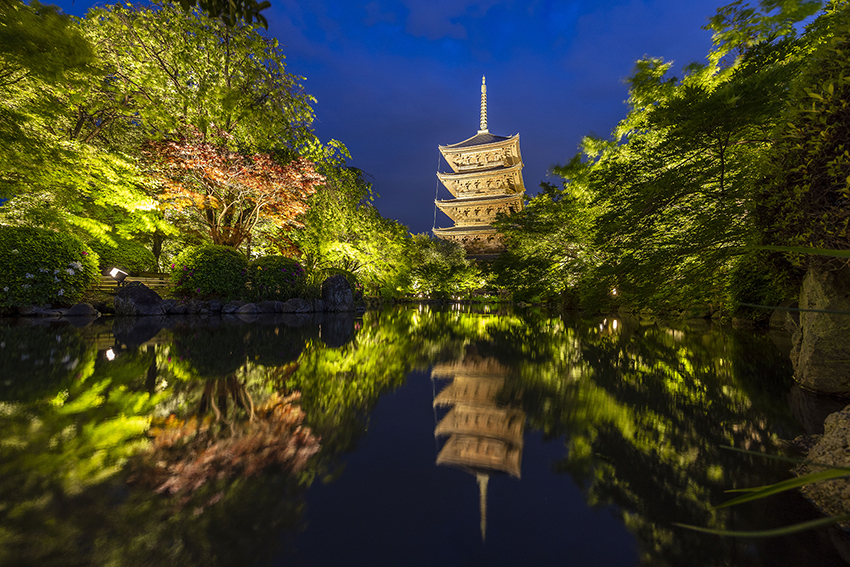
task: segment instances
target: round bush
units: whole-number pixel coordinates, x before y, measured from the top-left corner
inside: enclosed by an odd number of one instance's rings
[[[306,273],[297,261],[283,256],[267,256],[256,259],[251,263],[249,277],[251,283],[252,295],[258,299],[266,299],[285,300],[298,297],[304,288],[307,280]]]
[[[0,226],[0,286],[0,307],[11,307],[26,305],[40,305],[54,303],[73,303],[80,299],[87,288],[98,279],[98,259],[96,254],[76,236],[38,228]]]
[[[214,245],[204,245],[190,248],[179,254],[171,265],[171,281],[176,292],[190,296],[208,296],[212,295],[233,298],[244,295],[248,269],[248,261],[242,253],[230,247]]]
[[[110,269],[116,267],[125,271],[132,275],[137,275],[143,272],[152,272],[156,270],[156,260],[152,252],[141,244],[130,240],[116,240],[116,246],[109,243],[97,241],[90,241],[89,246],[99,255],[99,270]]]

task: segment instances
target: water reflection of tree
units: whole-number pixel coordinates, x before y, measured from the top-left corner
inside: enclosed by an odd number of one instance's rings
[[[193,501],[198,511],[221,500],[228,485],[237,477],[247,478],[272,470],[299,473],[306,468],[308,459],[319,449],[318,440],[308,428],[302,427],[303,413],[296,403],[300,394],[283,395],[278,367],[269,368],[249,361],[246,353],[253,350],[256,359],[270,352],[264,359],[272,359],[286,368],[298,357],[304,342],[288,328],[274,327],[274,334],[258,326],[225,325],[213,329],[201,327],[179,329],[175,334],[169,368],[177,380],[173,390],[186,402],[163,418],[157,418],[149,434],[153,441],[149,449],[139,454],[136,460],[133,480],[154,488],[156,492],[179,497],[182,504]]]
[[[272,341],[270,352],[263,352],[263,335],[280,336],[288,332],[266,333],[232,333],[229,339],[239,338],[235,348],[222,353],[205,333],[194,333],[190,350],[173,345],[124,350],[111,362],[91,347],[74,350],[84,342],[62,335],[58,342],[80,356],[68,367],[69,353],[56,357],[44,379],[37,375],[27,391],[9,390],[0,417],[0,475],[0,564],[17,565],[186,565],[249,564],[277,548],[281,528],[295,529],[303,508],[303,493],[313,475],[304,467],[317,442],[300,423],[303,416],[297,408],[295,394],[283,395],[282,388],[303,345]],[[151,459],[183,467],[180,473],[146,486],[160,487],[161,495],[142,487],[140,471]],[[195,348],[206,339],[222,366],[237,361],[233,351],[243,351],[235,372],[222,376],[200,375],[218,366],[205,357],[211,351]],[[128,458],[135,462],[136,482],[132,491],[126,488]],[[248,351],[257,359],[281,361],[282,366],[266,367],[246,361]],[[195,461],[212,456],[210,470],[194,467]],[[166,493],[176,493],[185,505],[176,507]],[[212,409],[213,398],[221,413],[219,418]],[[252,538],[244,538],[244,529],[251,529]],[[50,330],[49,340],[57,343],[55,332]],[[153,419],[161,427],[148,430]]]
[[[501,398],[506,401],[520,395],[528,418],[528,430],[540,430],[549,438],[565,437],[568,455],[554,466],[557,471],[569,473],[583,489],[590,505],[613,506],[639,541],[644,565],[721,565],[738,556],[742,565],[774,564],[788,565],[803,562],[795,553],[814,549],[812,542],[772,542],[757,546],[759,551],[743,558],[747,544],[682,532],[672,526],[675,521],[746,530],[751,520],[777,516],[775,510],[713,511],[710,506],[725,499],[724,491],[733,486],[756,485],[786,473],[767,464],[721,449],[725,445],[775,451],[776,435],[792,436],[797,429],[782,395],[790,385],[789,363],[764,337],[703,326],[670,328],[619,318],[570,319],[537,313],[496,317],[452,311],[418,314],[417,337],[421,354],[429,353],[433,362],[469,344],[514,369]]]
[[[780,396],[790,372],[785,361],[764,361],[771,347],[762,339],[687,327],[670,329],[623,320],[570,320],[533,313],[527,316],[436,312],[425,309],[365,313],[355,338],[342,346],[329,348],[313,333],[276,325],[221,325],[215,331],[185,326],[172,329],[172,343],[126,350],[110,363],[72,336],[33,336],[57,352],[43,381],[4,397],[0,422],[0,564],[191,565],[253,564],[270,554],[280,540],[280,531],[296,529],[303,509],[303,493],[314,476],[338,469],[339,455],[355,448],[381,395],[403,384],[410,370],[458,358],[471,349],[512,369],[502,396],[521,399],[530,430],[566,440],[567,454],[555,467],[577,479],[591,504],[616,506],[625,524],[637,535],[646,565],[714,565],[735,557],[748,564],[737,544],[671,529],[672,521],[744,529],[750,510],[710,511],[728,487],[765,482],[762,464],[720,449],[721,445],[772,447],[774,431],[792,431],[794,426]],[[278,426],[297,432],[299,418],[288,396],[300,390],[305,423],[322,436],[322,452],[297,473],[267,456],[280,454]],[[125,463],[134,458],[139,483],[127,490]],[[195,461],[216,454],[209,468],[192,468]],[[774,563],[795,560],[787,545],[770,543],[788,556]],[[214,460],[236,448],[240,456],[233,462]],[[711,414],[711,420],[693,419],[695,414]],[[315,447],[303,438],[300,447]]]
[[[317,339],[310,340],[298,361],[298,368],[286,381],[287,387],[301,393],[300,403],[306,414],[306,422],[322,440],[319,470],[327,479],[343,472],[338,459],[343,454],[354,450],[367,428],[369,415],[382,394],[393,390],[403,384],[409,371],[417,364],[417,352],[411,311],[386,311],[365,313],[353,339],[339,347],[329,347]]]
[[[791,565],[804,560],[794,557],[788,542],[764,544],[759,551],[744,559],[744,543],[682,532],[671,525],[679,520],[727,528],[747,528],[751,518],[764,519],[764,513],[715,511],[709,505],[723,501],[726,488],[765,482],[765,464],[722,449],[723,445],[775,450],[776,431],[794,431],[793,420],[781,394],[791,375],[787,364],[765,339],[703,329],[664,328],[632,321],[600,318],[592,321],[574,321],[562,328],[557,321],[544,321],[534,329],[509,329],[503,338],[506,350],[522,341],[520,335],[531,333],[536,337],[535,355],[523,362],[522,379],[513,386],[522,390],[530,428],[544,430],[548,436],[566,436],[567,456],[554,467],[573,476],[583,489],[590,505],[616,505],[626,525],[637,535],[644,565],[725,565],[731,557],[740,557],[740,565],[759,565],[769,557],[773,564]],[[762,374],[752,374],[746,366],[757,351]],[[786,379],[764,381],[762,376],[771,372]]]

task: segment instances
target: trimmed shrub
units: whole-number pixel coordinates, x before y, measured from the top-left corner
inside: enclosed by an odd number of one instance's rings
[[[143,245],[131,240],[116,240],[116,245],[99,241],[90,241],[89,246],[99,255],[99,267],[101,271],[115,267],[123,270],[134,276],[144,272],[152,272],[156,270],[156,260],[152,252]]]
[[[39,228],[6,226],[0,228],[0,307],[12,307],[24,305],[40,305],[54,303],[73,303],[79,300],[88,287],[95,283],[98,277],[98,256],[77,237]]]
[[[282,256],[266,256],[256,259],[251,263],[249,277],[252,289],[252,296],[258,299],[265,299],[286,300],[300,296],[304,289],[307,281],[306,273],[300,264],[295,260]]]
[[[177,293],[189,296],[217,296],[229,298],[242,297],[245,293],[245,285],[247,281],[248,261],[242,253],[230,247],[209,244],[190,248],[179,254],[171,266],[171,281]]]

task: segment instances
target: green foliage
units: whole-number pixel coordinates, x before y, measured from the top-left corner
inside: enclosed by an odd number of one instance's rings
[[[769,166],[756,211],[763,244],[844,250],[850,249],[850,146],[850,12],[839,3],[833,3],[814,25],[812,33],[819,39],[813,52],[806,61],[805,69],[793,83],[785,119],[778,132],[777,140],[768,155]],[[791,261],[799,266],[810,262],[807,256],[789,255]]]
[[[3,275],[3,287],[0,291],[0,307],[7,307],[32,304],[72,303],[81,297],[88,287],[96,281],[98,275],[97,256],[80,240],[74,236],[36,228],[1,226],[0,231],[0,271]]]
[[[494,284],[510,291],[516,300],[563,298],[567,302],[574,293],[582,275],[594,266],[594,248],[592,242],[592,224],[594,209],[579,190],[579,182],[574,181],[568,187],[560,188],[548,183],[541,184],[543,192],[529,200],[523,210],[512,215],[499,217],[495,225],[504,236],[508,251],[497,259],[494,265]],[[579,177],[583,165],[575,158],[570,165],[557,169],[557,173],[567,178]]]
[[[823,86],[824,94],[841,98],[839,83],[798,76],[813,46],[824,36],[842,33],[833,25],[828,32],[811,29],[799,39],[793,25],[817,11],[819,1],[763,1],[757,9],[738,1],[719,10],[706,28],[714,31],[714,46],[707,65],[689,64],[681,78],[670,76],[671,64],[654,57],[637,62],[630,84],[629,113],[615,129],[610,140],[585,139],[582,150],[567,166],[554,168],[567,182],[563,191],[550,188],[529,203],[528,211],[502,223],[512,253],[503,259],[502,279],[529,295],[575,289],[585,306],[625,306],[666,310],[759,297],[763,300],[785,296],[793,275],[781,270],[747,275],[737,256],[760,236],[754,217],[762,202],[788,207],[780,215],[792,226],[800,224],[792,212],[806,209],[783,192],[770,196],[762,174],[766,155],[772,150],[774,131],[782,123],[791,84]],[[846,222],[846,205],[840,200],[831,215],[829,230],[837,234]],[[847,187],[838,148],[843,130],[835,129],[836,159],[829,163],[837,179]],[[793,175],[802,169],[783,163],[778,170]],[[805,187],[803,180],[794,179],[787,187]],[[809,114],[812,119],[830,114],[818,110]],[[813,131],[811,140],[820,140],[820,131]],[[772,241],[764,243],[798,244],[802,242]],[[809,99],[802,108],[812,107]]]
[[[171,279],[175,292],[189,296],[206,296],[213,295],[228,298],[245,295],[245,285],[248,280],[248,261],[242,253],[232,248],[212,244],[187,249],[177,257],[171,265]]]
[[[113,133],[117,103],[102,89],[108,82],[109,70],[100,66],[95,47],[86,36],[80,21],[37,3],[27,6],[15,0],[1,6],[4,24],[0,31],[0,167],[0,198],[9,199],[0,209],[2,223],[46,228],[86,235],[86,239],[101,239],[112,230],[122,238],[167,229],[154,207],[154,203],[144,192],[145,181],[135,163],[135,147],[104,146],[106,132]],[[110,142],[126,141],[116,134]]]
[[[342,270],[355,275],[358,282],[350,280],[353,289],[357,289],[356,283],[362,284],[365,291],[373,295],[397,296],[403,292],[405,273],[409,266],[408,233],[405,227],[396,222],[381,216],[373,204],[374,197],[371,185],[359,169],[346,167],[331,160],[319,169],[326,178],[326,185],[310,198],[309,209],[304,217],[304,230],[290,230],[287,236],[302,253],[305,267],[313,280],[319,284],[335,270]]]
[[[182,125],[187,124],[206,134],[211,124],[232,136],[233,147],[251,153],[284,150],[310,158],[322,148],[310,130],[313,114],[310,104],[314,99],[303,92],[299,77],[286,72],[283,53],[277,40],[265,38],[253,25],[228,26],[196,11],[185,11],[167,1],[157,6],[118,4],[92,8],[84,23],[89,39],[99,47],[98,54],[112,79],[91,93],[91,104],[84,107],[87,116],[81,131],[88,134],[93,129],[116,136],[130,135],[138,141],[147,138],[159,139],[172,134]],[[204,9],[213,5],[203,2]]]
[[[226,25],[232,28],[243,22],[250,25],[254,19],[264,28],[268,28],[267,20],[260,12],[270,7],[271,3],[267,0],[260,2],[253,0],[179,0],[179,4],[186,12],[198,5],[209,17],[219,19]]]
[[[810,484],[833,480],[850,478],[850,468],[826,466],[825,470],[805,473],[773,484],[751,488],[734,489],[726,492],[741,493],[745,494],[714,507],[716,510],[762,499],[780,493],[805,487]],[[716,529],[677,523],[676,525],[692,530],[727,537],[777,537],[817,528],[844,523],[850,520],[850,513],[818,519],[773,529],[752,531],[745,531]],[[725,447],[731,450],[750,455],[800,463],[794,460],[730,447]],[[810,465],[821,466],[814,463]]]
[[[249,270],[249,281],[251,285],[251,295],[257,299],[271,299],[284,301],[296,297],[300,297],[307,281],[306,273],[298,261],[282,256],[265,256],[256,259],[251,262]]]
[[[426,235],[415,235],[410,242],[410,271],[408,288],[410,293],[435,298],[457,297],[482,288],[486,283],[479,267],[466,258],[465,252],[460,244],[440,239],[433,239]]]
[[[156,260],[152,252],[143,245],[133,240],[117,239],[109,242],[94,240],[89,241],[89,246],[98,254],[100,271],[117,267],[133,275],[143,272],[152,272],[156,270]]]
[[[35,0],[27,4],[13,0],[6,0],[0,4],[0,14],[4,23],[0,28],[0,51],[3,62],[0,72],[0,87],[11,85],[31,74],[53,84],[67,78],[76,71],[93,63],[94,55],[93,50],[73,23],[71,17],[63,13],[55,6],[42,4]]]

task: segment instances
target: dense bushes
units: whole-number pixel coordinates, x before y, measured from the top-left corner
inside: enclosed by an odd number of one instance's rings
[[[114,246],[104,242],[90,240],[89,245],[99,256],[99,266],[100,270],[116,267],[121,269],[132,275],[137,275],[143,272],[151,272],[156,270],[156,259],[151,251],[141,244],[131,240],[118,240]]]
[[[77,301],[88,287],[98,278],[97,257],[87,245],[73,235],[63,234],[48,230],[28,227],[0,227],[0,302],[0,307],[11,307],[30,304],[69,303]]]
[[[178,255],[171,267],[171,279],[175,292],[191,296],[204,296],[215,295],[223,297],[239,297],[244,296],[248,270],[248,261],[242,253],[230,247],[214,245],[206,245],[190,248]]]
[[[266,256],[255,260],[250,264],[249,281],[251,282],[252,296],[257,299],[266,299],[285,300],[300,296],[305,289],[307,279],[305,271],[297,261],[281,256]]]

